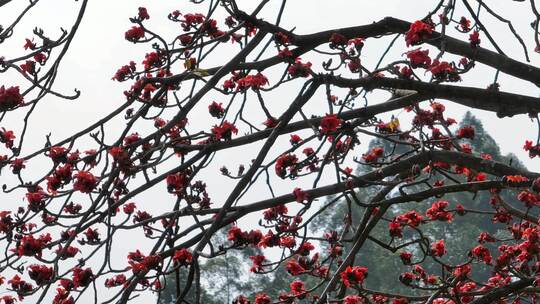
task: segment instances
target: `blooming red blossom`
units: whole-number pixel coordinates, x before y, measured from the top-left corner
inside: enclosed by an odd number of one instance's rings
[[[121,82],[126,80],[132,76],[136,71],[136,65],[134,61],[130,61],[129,65],[125,65],[118,69],[114,76],[113,75],[112,80],[115,80]]]
[[[276,161],[275,168],[276,175],[282,178],[285,178],[287,174],[287,170],[288,168],[290,175],[295,175],[297,170],[296,165],[297,167],[298,159],[295,154],[284,154],[279,157]]]
[[[433,77],[439,81],[447,81],[454,82],[461,81],[461,78],[455,67],[453,63],[451,64],[445,61],[440,62],[439,60],[435,60],[432,65],[427,69],[432,73]]]
[[[93,281],[94,277],[92,270],[89,268],[83,269],[79,267],[74,267],[73,270],[72,280],[75,288],[81,287],[85,287],[87,286]]]
[[[256,273],[261,272],[264,270],[263,263],[264,263],[266,259],[264,255],[257,255],[253,256],[250,256],[249,259],[253,262],[253,266],[250,268],[250,272]]]
[[[260,294],[256,294],[255,299],[255,300],[254,304],[271,304],[272,302],[271,298],[266,294],[264,293]]]
[[[32,60],[28,60],[24,62],[26,63],[21,64],[20,67],[22,71],[26,76],[26,74],[30,74],[32,75],[36,73],[36,62]]]
[[[293,193],[297,202],[302,203],[305,201],[309,201],[309,194],[301,189],[302,188],[295,188],[293,191]]]
[[[430,38],[433,31],[433,26],[422,21],[416,21],[412,23],[409,29],[405,35],[405,39],[407,46],[416,45],[423,43],[426,40]]]
[[[367,163],[374,163],[378,161],[383,155],[384,153],[384,149],[381,147],[373,147],[369,152],[362,155],[362,159]]]
[[[344,36],[338,33],[333,33],[330,38],[329,40],[330,44],[330,48],[336,48],[340,46],[343,46],[347,45],[348,41],[348,39]]]
[[[166,179],[168,193],[178,193],[183,192],[188,184],[188,180],[186,174],[181,172],[177,173],[168,175]]]
[[[24,296],[31,292],[33,290],[33,286],[25,281],[21,279],[22,278],[18,275],[14,275],[8,282],[12,290],[16,292],[20,300]]]
[[[326,116],[322,118],[320,123],[321,133],[326,134],[324,135],[329,135],[333,133],[341,126],[342,122],[343,121],[339,118],[338,118],[336,114],[327,114]]]
[[[361,284],[363,283],[368,274],[368,268],[359,266],[350,267],[352,266],[347,266],[347,267],[344,271],[340,273],[341,278],[344,284],[348,287],[353,286],[351,285]]]
[[[442,256],[447,253],[447,249],[446,251],[444,240],[439,240],[431,244],[431,253],[434,255],[439,257]]]
[[[71,246],[64,248],[60,245],[56,251],[57,254],[60,254],[60,259],[64,260],[70,258],[75,257],[79,250],[78,248]]]
[[[431,64],[431,59],[429,56],[429,50],[422,50],[419,48],[412,50],[405,53],[406,54],[412,68],[419,68],[417,67],[428,68]]]
[[[264,86],[269,84],[267,77],[260,73],[258,73],[254,75],[248,75],[236,81],[236,90],[238,91],[242,91],[246,90],[250,88],[254,90],[257,90]]]
[[[112,278],[106,279],[104,285],[108,288],[120,286],[124,285],[127,281],[127,279],[125,275],[124,274],[121,274],[117,275]]]
[[[479,37],[479,32],[475,30],[474,32],[469,35],[469,40],[471,47],[475,48],[479,46],[481,41]]]
[[[145,71],[146,70],[148,70],[154,67],[159,67],[162,65],[162,61],[160,55],[156,52],[150,52],[152,53],[147,53],[145,56],[145,58],[142,63],[143,63]]]
[[[426,212],[427,217],[428,217],[433,220],[436,220],[450,222],[452,221],[453,217],[452,213],[446,210],[449,204],[447,201],[437,201],[432,204],[432,206]]]
[[[215,139],[219,141],[219,140],[223,139],[224,140],[231,140],[232,134],[237,134],[238,130],[235,125],[227,121],[225,121],[219,126],[214,126],[211,130],[212,134],[213,134]]]
[[[52,239],[49,233],[40,235],[36,240],[32,234],[23,236],[20,241],[17,248],[14,251],[20,256],[34,256],[41,257],[42,252],[45,247]]]
[[[459,24],[461,28],[462,31],[469,31],[470,29],[471,21],[465,17],[463,15],[460,19]]]
[[[11,161],[10,166],[12,169],[13,174],[19,174],[22,169],[26,168],[25,161],[25,159],[21,158],[16,158]]]
[[[138,16],[140,20],[142,20],[149,19],[150,17],[148,13],[146,8],[144,7],[139,7],[138,10]]]
[[[172,258],[172,260],[176,263],[181,266],[187,266],[192,263],[192,259],[193,257],[191,252],[187,249],[183,248],[179,250],[176,250]]]
[[[298,296],[306,293],[305,285],[304,282],[300,281],[293,281],[290,285],[291,292],[292,292],[294,296]]]
[[[23,96],[20,94],[18,86],[13,86],[6,89],[3,85],[0,88],[0,111],[3,111],[10,110],[18,106],[24,105],[23,104]]]
[[[222,106],[222,103],[217,104],[214,100],[208,107],[209,112],[212,117],[218,118],[218,119],[223,117],[225,111]]]
[[[28,273],[30,278],[35,281],[38,286],[44,285],[52,280],[53,276],[54,273],[52,268],[44,265],[30,265]]]
[[[471,256],[479,260],[480,260],[489,265],[492,263],[492,257],[490,253],[489,249],[481,245],[478,245],[471,250],[470,255]]]
[[[6,129],[2,127],[0,131],[0,143],[4,143],[7,148],[12,148],[14,139],[16,138],[14,132],[10,130],[6,130]]]
[[[98,181],[96,177],[91,173],[87,171],[79,171],[75,175],[74,174],[75,180],[73,187],[74,190],[79,191],[83,193],[90,193],[95,189],[98,184]]]
[[[364,301],[363,300],[361,297],[354,295],[348,295],[350,296],[346,296],[343,300],[343,304],[360,304]]]
[[[475,134],[475,130],[474,127],[470,126],[464,126],[458,130],[456,136],[461,139],[464,138],[470,139],[474,139]]]
[[[133,26],[132,28],[125,32],[125,39],[131,42],[136,42],[142,39],[145,35],[145,31],[142,27],[138,26]]]
[[[294,63],[289,66],[287,70],[289,74],[293,77],[307,77],[310,75],[312,63],[311,62],[301,63],[303,62],[299,59],[301,58],[296,58]]]

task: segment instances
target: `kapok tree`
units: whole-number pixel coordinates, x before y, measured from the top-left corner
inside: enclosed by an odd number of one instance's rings
[[[285,266],[290,276],[290,289],[273,298],[263,290],[254,290],[252,295],[238,295],[234,303],[503,303],[536,302],[540,279],[538,208],[540,201],[540,174],[494,161],[483,151],[473,151],[467,141],[475,139],[474,127],[456,127],[456,120],[446,115],[445,106],[454,103],[476,110],[495,112],[498,118],[517,115],[539,121],[540,100],[527,94],[507,93],[498,77],[505,74],[531,84],[540,85],[540,69],[527,63],[530,53],[538,52],[540,15],[533,0],[528,3],[532,27],[523,39],[513,24],[482,1],[437,1],[421,20],[401,20],[392,16],[374,23],[305,34],[279,26],[288,6],[282,0],[272,22],[259,17],[270,1],[261,0],[253,11],[246,11],[233,0],[198,1],[194,11],[173,11],[167,16],[155,16],[144,7],[133,13],[123,38],[146,51],[145,57],[119,62],[113,81],[129,84],[120,107],[102,119],[62,141],[47,140],[41,150],[27,151],[24,144],[30,115],[49,97],[78,98],[61,93],[54,84],[61,62],[83,18],[88,0],[82,0],[73,27],[54,37],[36,27],[32,37],[16,37],[15,28],[40,0],[33,0],[0,33],[0,42],[21,39],[21,53],[0,58],[0,72],[21,75],[20,83],[0,85],[1,119],[18,114],[25,118],[17,124],[3,125],[0,140],[5,146],[1,159],[4,196],[0,218],[2,284],[7,291],[0,296],[3,303],[23,302],[65,304],[79,302],[128,303],[142,293],[158,292],[171,282],[162,279],[170,274],[188,273],[176,286],[176,303],[185,303],[188,292],[201,301],[201,261],[249,247],[260,248],[264,254],[252,256],[246,263],[253,273],[266,273]],[[452,225],[452,219],[474,214],[492,218],[501,234],[482,233],[473,241],[458,264],[446,262],[445,239],[431,239],[424,231],[431,225]],[[395,274],[411,293],[391,294],[367,288],[370,271],[355,257],[367,242],[373,242],[410,267],[410,271]],[[347,204],[349,212],[337,230],[318,234],[310,228],[315,219],[337,204]],[[479,210],[445,199],[445,194],[458,192],[490,193],[485,209]],[[123,265],[113,265],[110,260],[123,253],[117,244],[127,235],[136,240],[143,235],[150,246],[126,253]],[[465,86],[466,78],[479,66],[490,67],[496,76],[488,87]],[[509,27],[516,39],[498,42],[483,16]],[[146,24],[159,17],[177,32],[169,38]],[[512,59],[502,51],[505,44],[517,44],[523,47],[524,61]],[[368,148],[363,138],[377,138],[401,149]],[[522,139],[531,158],[540,155],[539,140]],[[363,53],[371,46],[377,50],[379,64],[367,65]],[[229,186],[212,189],[207,183],[220,173]],[[228,164],[214,161],[227,152],[242,156]],[[216,243],[212,236],[221,229],[227,229],[228,242]],[[409,211],[391,217],[389,211],[405,204]],[[488,280],[476,280],[475,272],[489,268]],[[379,225],[388,230],[384,238],[371,233]],[[372,196],[356,197],[357,189],[372,189]],[[109,127],[116,119],[124,119],[123,128]],[[353,209],[363,210],[361,218],[351,216]],[[359,163],[371,170],[354,173]],[[11,1],[0,1],[0,8],[9,7]],[[516,190],[510,201],[502,196]],[[140,198],[150,192],[154,199]],[[241,162],[237,170],[227,168]],[[157,205],[168,210],[152,210]]]

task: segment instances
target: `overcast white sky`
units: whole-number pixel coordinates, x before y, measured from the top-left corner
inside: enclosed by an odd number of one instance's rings
[[[92,0],[88,5],[87,12],[75,40],[62,64],[55,88],[59,91],[68,93],[75,87],[82,91],[81,97],[75,101],[62,100],[49,96],[42,101],[31,120],[30,131],[24,151],[29,152],[43,146],[45,134],[52,133],[52,142],[60,140],[94,122],[124,102],[123,92],[129,84],[110,81],[117,68],[133,60],[140,64],[145,53],[150,51],[150,47],[145,45],[135,45],[124,40],[124,33],[131,25],[128,18],[135,15],[139,6],[147,6],[151,18],[148,27],[171,38],[180,33],[180,28],[167,20],[167,14],[177,9],[184,13],[203,11],[194,9],[189,1]],[[365,24],[380,20],[386,16],[392,16],[412,22],[425,15],[435,2],[431,0],[400,1],[396,0],[379,1],[335,0],[289,0],[281,26],[290,29],[296,26],[295,33],[308,33],[333,28]],[[80,3],[72,0],[42,0],[17,29],[13,38],[0,46],[0,56],[10,57],[21,52],[25,37],[31,37],[31,29],[36,26],[43,27],[47,32],[58,34],[60,26],[70,27]],[[495,114],[476,110],[474,114],[482,120],[487,131],[496,139],[504,153],[513,152],[533,171],[540,171],[540,160],[529,160],[522,148],[525,139],[535,140],[537,135],[536,124],[523,115],[513,118],[498,119]],[[249,151],[231,151],[220,153],[215,160],[218,165],[202,172],[208,185],[214,202],[219,202],[231,187],[233,183],[216,174],[216,168],[226,164],[233,170],[240,163],[246,164],[256,153],[256,145]],[[485,2],[509,19],[516,20],[515,27],[524,34],[534,66],[539,64],[540,55],[531,51],[534,47],[529,25],[532,17],[526,3],[493,0]],[[496,23],[491,20],[486,24],[506,52],[519,60],[523,60],[521,49],[504,24]],[[136,198],[137,203],[154,214],[172,207],[172,197],[149,192]],[[532,85],[503,75],[500,79],[501,90],[538,97],[538,89]],[[479,65],[473,72],[463,77],[464,81],[458,85],[485,87],[491,83],[494,71]],[[364,65],[373,66],[384,45],[375,39],[368,39],[363,60]],[[136,236],[130,235],[118,241],[122,252],[150,245],[139,232]],[[23,0],[15,0],[0,10],[0,24],[5,25],[13,17],[12,13],[28,2]],[[285,105],[292,99],[296,91],[292,88],[269,96]],[[281,1],[272,0],[261,14],[272,21]],[[448,115],[459,119],[467,109],[447,102]],[[16,85],[21,81],[12,74],[0,74],[0,85]],[[208,128],[207,116],[191,117],[192,127]],[[9,129],[16,129],[21,117],[13,115],[0,124]],[[246,202],[260,198],[260,191],[267,191],[261,186],[257,186],[244,198]],[[277,194],[289,193],[296,186],[289,183],[279,183]],[[259,1],[246,0],[238,2],[245,11],[250,11]],[[401,45],[388,58],[394,61],[405,50],[403,40],[398,40]],[[148,303],[154,296],[146,293],[132,303]],[[215,64],[234,55],[232,47],[230,53],[221,53],[219,58],[213,59]],[[113,256],[118,266],[125,262],[125,253]],[[123,127],[120,119],[110,126],[111,130]],[[201,110],[214,98],[210,94],[203,103]],[[1,183],[9,183],[7,171],[2,176]],[[368,148],[360,146],[355,153],[359,155]],[[466,40],[468,35],[453,35]],[[482,46],[488,47],[487,39],[483,39]],[[217,18],[222,23],[224,14]],[[375,102],[385,101],[381,99],[371,99]],[[19,195],[16,206],[21,204]],[[321,68],[315,64],[314,71]],[[318,108],[312,108],[314,115]]]

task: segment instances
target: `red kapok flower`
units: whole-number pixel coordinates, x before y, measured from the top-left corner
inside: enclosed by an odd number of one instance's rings
[[[220,139],[226,140],[230,140],[232,136],[232,134],[237,134],[238,130],[235,125],[227,121],[225,121],[219,126],[214,126],[211,130],[216,140],[222,140]]]
[[[52,268],[44,265],[30,265],[28,273],[30,278],[36,282],[36,284],[40,286],[45,284],[51,281],[52,278],[54,273]]]
[[[322,118],[320,124],[321,132],[326,135],[328,135],[335,132],[340,126],[342,122],[343,121],[339,118],[338,118],[336,114],[327,114],[326,116]]]
[[[352,266],[347,266],[347,267],[340,275],[343,282],[347,287],[358,284],[362,284],[367,276],[368,274],[368,268],[359,266],[350,267]]]
[[[446,251],[444,240],[439,240],[431,244],[431,253],[434,255],[439,257],[444,255],[445,253],[446,255],[447,249]]]
[[[405,38],[407,46],[422,44],[425,40],[430,38],[433,31],[433,26],[422,21],[416,21],[412,23],[409,29],[405,34]]]
[[[136,42],[145,37],[145,32],[143,28],[139,26],[133,26],[132,28],[125,32],[125,39],[132,42]]]
[[[83,269],[79,267],[75,267],[73,270],[73,278],[72,276],[73,283],[75,288],[80,287],[85,287],[89,285],[92,281],[94,278],[93,272],[92,272],[91,268],[87,268],[83,270]]]
[[[91,173],[87,171],[78,171],[74,176],[76,180],[75,181],[73,185],[73,189],[77,191],[79,191],[83,193],[89,193],[93,191],[96,187],[98,185],[98,181],[96,177]]]
[[[23,96],[20,94],[18,86],[10,87],[6,89],[4,86],[0,86],[0,111],[3,111],[10,110],[18,106],[23,105]]]
[[[179,250],[176,250],[172,259],[174,262],[181,266],[186,266],[190,264],[191,264],[192,260],[193,257],[191,252],[185,248],[183,248]]]

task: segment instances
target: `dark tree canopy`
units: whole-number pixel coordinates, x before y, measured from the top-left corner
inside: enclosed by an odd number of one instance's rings
[[[418,8],[419,19],[405,20],[398,15],[345,28],[333,28],[323,20],[310,20],[325,27],[323,31],[303,32],[288,24],[309,22],[285,0],[189,0],[164,16],[152,14],[159,1],[118,15],[130,21],[122,39],[144,55],[124,58],[110,69],[113,83],[125,89],[116,108],[92,124],[81,114],[85,129],[75,130],[67,124],[68,137],[61,139],[53,133],[40,140],[31,135],[44,127],[32,119],[42,113],[57,120],[64,118],[47,105],[50,100],[78,100],[82,92],[67,94],[58,77],[89,83],[83,75],[64,75],[63,62],[84,24],[89,0],[75,1],[72,22],[55,32],[43,29],[37,19],[42,1],[0,1],[0,13],[11,16],[0,22],[0,165],[3,188],[0,215],[1,270],[0,303],[146,303],[149,294],[161,304],[180,303],[305,303],[386,304],[536,303],[540,285],[540,175],[517,158],[540,157],[540,137],[532,139],[504,118],[515,117],[538,129],[540,70],[533,62],[538,62],[540,14],[534,0],[506,0],[505,7],[522,11],[520,18],[509,18],[501,7],[481,0],[440,0]],[[525,144],[506,156],[476,116],[482,114],[497,122],[499,128]],[[18,31],[26,23],[36,23],[32,34]],[[455,109],[468,110],[458,121]]]

